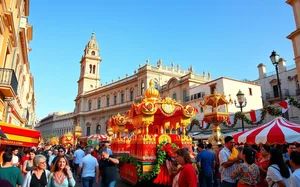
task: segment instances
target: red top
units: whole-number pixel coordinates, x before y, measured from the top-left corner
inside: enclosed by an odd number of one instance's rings
[[[29,156],[26,155],[22,157],[20,163],[20,165],[23,165],[24,162],[29,159]]]
[[[265,180],[266,176],[266,174],[262,174],[260,171],[260,182],[255,185],[255,187],[263,187],[268,186],[268,184]],[[267,171],[269,165],[269,161],[271,160],[265,160],[261,162],[257,162],[256,165],[258,165],[258,166],[263,168],[263,169]]]
[[[181,187],[197,187],[198,178],[195,171],[194,166],[193,168],[192,164],[186,164],[182,166],[181,166],[174,175],[175,176],[180,172],[179,178],[178,181],[178,185]]]

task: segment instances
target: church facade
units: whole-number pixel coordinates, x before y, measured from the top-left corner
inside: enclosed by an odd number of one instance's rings
[[[170,67],[164,66],[160,58],[155,66],[149,64],[148,59],[145,65],[140,65],[138,70],[134,72],[134,74],[118,80],[105,85],[100,84],[100,77],[98,73],[102,59],[100,53],[100,49],[93,32],[90,40],[87,44],[80,62],[80,75],[78,81],[78,93],[75,99],[74,120],[75,124],[81,126],[83,136],[97,133],[106,134],[106,124],[109,118],[119,113],[124,114],[131,106],[132,102],[139,102],[142,98],[144,91],[148,88],[150,80],[153,80],[156,88],[160,91],[160,97],[171,97],[184,104],[188,101],[190,88],[196,86],[201,85],[212,80],[210,73],[197,74],[193,72],[193,68],[191,65],[188,70],[182,70],[178,64],[176,68],[172,62]]]

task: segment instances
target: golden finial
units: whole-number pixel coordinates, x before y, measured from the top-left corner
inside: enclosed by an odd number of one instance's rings
[[[144,96],[146,98],[157,98],[159,97],[159,93],[158,91],[154,86],[154,81],[151,79],[149,83],[149,88],[145,91]]]

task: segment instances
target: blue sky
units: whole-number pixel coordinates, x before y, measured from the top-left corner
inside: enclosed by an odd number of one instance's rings
[[[57,111],[73,111],[75,98],[77,93],[77,81],[79,77],[79,63],[85,46],[94,30],[99,45],[102,59],[100,70],[101,83],[109,82],[113,79],[117,80],[118,76],[125,77],[126,73],[132,76],[134,69],[138,69],[139,63],[146,64],[146,59],[150,58],[150,64],[155,65],[160,57],[163,61],[163,65],[180,64],[181,69],[186,69],[192,64],[196,73],[210,72],[213,78],[224,76],[236,79],[257,79],[258,75],[257,64],[262,63],[266,64],[268,73],[274,70],[269,58],[273,49],[287,60],[287,65],[294,65],[294,55],[291,41],[285,37],[295,30],[295,24],[292,9],[284,0],[254,0],[248,1],[226,0],[211,1],[197,0],[182,1],[176,0],[111,0],[107,1],[101,0],[77,1],[65,0],[32,0],[30,6],[29,23],[33,25],[33,40],[30,44],[32,51],[29,57],[30,67],[35,79],[35,90],[37,98],[36,114],[38,118],[46,117],[49,113]]]

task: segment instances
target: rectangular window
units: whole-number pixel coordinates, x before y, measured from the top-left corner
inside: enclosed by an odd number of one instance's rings
[[[215,85],[214,87],[213,85],[211,88],[211,94],[213,94],[216,89]]]
[[[111,98],[107,97],[107,102],[106,100],[107,104],[106,102],[108,108],[110,105],[110,99]]]
[[[132,102],[133,101],[134,93],[133,91],[130,91],[130,101]]]
[[[87,130],[86,135],[89,136],[90,134],[90,127],[87,127]]]
[[[197,94],[194,94],[194,99],[197,99]]]
[[[124,103],[124,94],[122,92],[121,97],[121,102],[119,103]]]
[[[249,88],[249,95],[252,96],[252,88]]]
[[[191,100],[193,100],[193,95],[189,96],[191,97]]]
[[[197,95],[197,98],[201,98],[201,93],[200,91]]]
[[[187,101],[187,91],[185,89],[183,92],[183,96],[182,101],[185,102]]]
[[[97,103],[97,108],[100,109],[101,107],[101,100],[99,99]]]
[[[273,88],[274,98],[279,97],[279,94],[278,85],[274,85]]]
[[[117,103],[117,97],[118,96],[114,95],[114,105],[118,104]]]
[[[176,93],[173,93],[173,97],[171,97],[175,100],[177,100],[177,96]]]
[[[88,105],[88,111],[91,111],[92,107],[92,102],[89,102]]]

